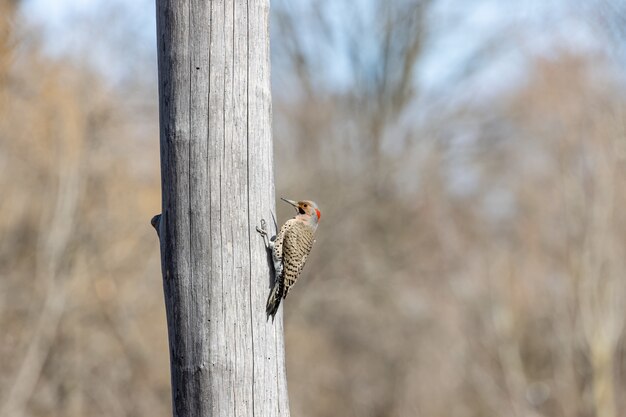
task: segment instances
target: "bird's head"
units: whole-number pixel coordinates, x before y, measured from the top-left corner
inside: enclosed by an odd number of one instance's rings
[[[280,199],[291,205],[296,209],[297,213],[296,218],[316,226],[319,221],[321,217],[321,213],[316,203],[310,200],[294,201],[283,198]]]

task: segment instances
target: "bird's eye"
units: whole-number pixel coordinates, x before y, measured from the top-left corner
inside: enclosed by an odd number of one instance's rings
[[[309,206],[306,204],[303,205],[305,208]]]

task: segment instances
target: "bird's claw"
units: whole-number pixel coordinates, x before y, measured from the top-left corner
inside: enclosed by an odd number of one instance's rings
[[[266,221],[263,219],[261,219],[261,226],[259,229],[258,225],[256,228],[257,232],[264,236],[268,235],[267,234],[266,227]]]
[[[257,231],[263,238],[266,248],[273,250],[273,241],[275,238],[275,236],[270,239],[269,236],[268,232],[266,228],[267,225],[265,220],[261,218],[261,226],[256,228]]]

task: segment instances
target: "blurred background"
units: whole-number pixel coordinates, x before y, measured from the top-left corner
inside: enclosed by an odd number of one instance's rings
[[[495,416],[616,417],[626,415],[626,350],[623,342],[626,313],[626,2],[615,0],[387,0],[276,0],[272,2],[272,72],[277,196],[316,199],[323,213],[316,244],[297,289],[285,304],[287,361],[292,416],[315,417]],[[160,210],[160,195],[154,5],[153,0],[0,0],[0,395],[0,416],[171,416],[167,340],[157,239],[148,219]],[[279,222],[293,213],[279,204]]]

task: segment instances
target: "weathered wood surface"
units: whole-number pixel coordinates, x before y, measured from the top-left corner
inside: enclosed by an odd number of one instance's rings
[[[269,0],[157,0],[157,20],[162,188],[162,214],[159,225],[163,276],[169,338],[173,409],[174,416],[248,417],[253,416],[289,417],[284,356],[282,313],[273,322],[265,319],[265,303],[269,290],[270,268],[262,239],[256,234],[255,227],[263,217],[273,229],[274,200],[269,49]]]

